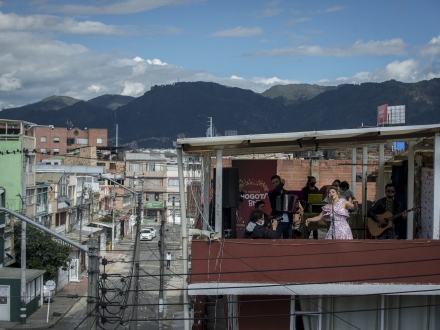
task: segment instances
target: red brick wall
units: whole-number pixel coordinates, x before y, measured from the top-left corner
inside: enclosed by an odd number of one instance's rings
[[[300,159],[289,160],[287,159],[277,159],[277,174],[286,180],[285,188],[292,190],[300,190],[305,186],[309,175],[314,175],[317,180],[317,187],[320,188],[325,185],[331,185],[335,179],[348,181],[351,188],[351,179],[352,163],[351,159],[339,160],[322,160]],[[376,190],[376,186],[374,182],[369,182],[367,185],[367,200],[375,200]],[[357,200],[362,201],[362,182],[356,182],[356,191],[353,191]],[[223,167],[231,167],[232,162],[232,158],[223,158],[222,163]],[[368,162],[367,173],[372,171],[377,167],[374,161],[370,160]],[[362,160],[356,160],[357,165],[356,172],[362,172]],[[216,159],[212,157],[212,163],[211,167],[215,169]],[[269,177],[276,173],[267,173]]]
[[[37,152],[36,161],[38,162],[53,156],[54,149],[59,149],[59,154],[61,155],[65,154],[67,150],[79,148],[82,146],[76,143],[78,138],[88,138],[88,146],[100,146],[102,147],[107,146],[107,129],[103,129],[91,128],[86,130],[82,130],[78,128],[73,128],[69,130],[66,128],[56,127],[53,129],[49,127],[43,127],[37,126],[29,129],[28,136],[36,136],[36,146]],[[50,151],[50,155],[40,154],[41,148],[44,148],[48,151]],[[74,144],[67,146],[67,138],[74,138]],[[46,136],[46,142],[41,142],[41,137]],[[98,144],[97,141],[98,137],[102,139],[102,143]],[[60,138],[58,143],[54,142],[54,138]]]

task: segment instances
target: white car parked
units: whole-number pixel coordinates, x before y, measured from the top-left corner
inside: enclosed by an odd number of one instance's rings
[[[145,227],[142,229],[149,229],[153,235],[154,239],[156,237],[157,233],[157,232],[154,227]]]
[[[153,240],[153,234],[150,229],[147,229],[143,228],[145,229],[141,229],[140,235],[140,239],[141,241],[144,240]]]

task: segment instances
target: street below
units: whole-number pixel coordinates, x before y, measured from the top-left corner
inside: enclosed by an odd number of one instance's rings
[[[160,278],[160,251],[158,242],[160,241],[159,224],[154,223],[152,226],[157,230],[157,237],[150,241],[140,241],[139,301],[138,308],[137,329],[183,329],[183,321],[171,319],[176,318],[181,318],[183,309],[181,291],[183,286],[181,274],[183,270],[181,256],[180,226],[166,226],[164,252],[164,314],[162,324],[158,321]],[[134,299],[133,291],[127,292],[133,289],[135,278],[131,276],[135,238],[126,237],[118,243],[113,251],[107,251],[101,253],[100,264],[100,291],[101,305],[99,309],[98,329],[134,329],[133,325]],[[82,297],[74,306],[55,326],[54,329],[67,330],[87,329],[86,311],[87,307],[86,297]],[[172,258],[170,268],[166,267],[166,252],[171,252]],[[102,261],[105,256],[108,265],[103,266]],[[87,281],[87,277],[83,277],[81,281]],[[103,279],[104,272],[108,278]]]

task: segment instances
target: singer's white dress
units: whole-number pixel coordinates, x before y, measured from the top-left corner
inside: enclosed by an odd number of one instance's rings
[[[334,231],[335,235],[335,239],[353,239],[351,229],[347,221],[349,214],[348,210],[341,205],[346,200],[340,197],[334,206],[333,211],[330,203],[322,207],[323,213],[324,211],[323,218],[324,220],[330,222],[330,227],[327,234],[325,239],[332,239],[333,235],[333,227],[331,223],[332,217],[332,212],[334,212],[334,221],[335,229]]]

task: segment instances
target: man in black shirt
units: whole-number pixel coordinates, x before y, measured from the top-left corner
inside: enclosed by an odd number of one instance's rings
[[[400,202],[394,199],[395,192],[395,188],[393,184],[386,184],[385,189],[386,197],[380,199],[369,209],[367,213],[368,217],[377,222],[381,225],[385,225],[388,223],[387,219],[380,219],[376,216],[386,213],[384,212],[391,212],[391,214],[396,215],[402,212],[401,216],[400,216],[393,221],[395,224],[400,222],[407,218],[407,211],[403,211],[403,208]],[[381,235],[376,239],[398,239],[396,231],[394,224],[393,227],[389,228]]]
[[[320,190],[316,187],[316,178],[313,176],[308,176],[307,184],[306,186],[302,188],[303,196],[303,200],[307,203],[305,209],[307,213],[309,210],[308,198],[309,194],[320,194]],[[318,232],[317,230],[313,230],[313,237],[314,239],[318,239]],[[307,236],[307,238],[310,233],[309,231]]]

